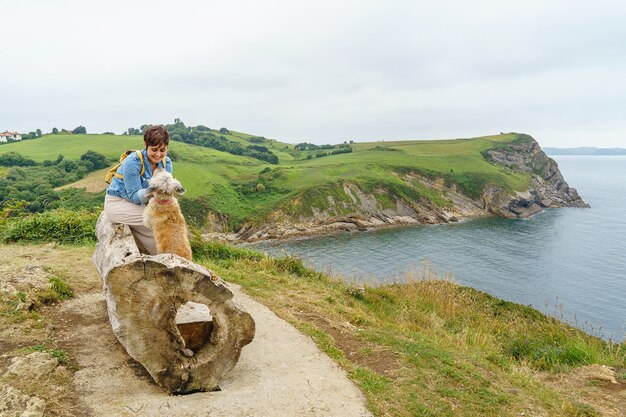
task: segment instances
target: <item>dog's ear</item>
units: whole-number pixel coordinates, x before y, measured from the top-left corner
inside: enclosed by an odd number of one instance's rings
[[[146,190],[146,194],[149,195],[154,193],[157,189],[157,187],[151,186],[149,186]]]
[[[175,192],[180,195],[184,194],[186,191],[181,185],[177,185],[175,188]]]

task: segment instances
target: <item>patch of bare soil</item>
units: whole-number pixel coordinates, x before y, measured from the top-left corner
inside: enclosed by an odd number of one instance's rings
[[[342,323],[333,323],[326,318],[319,315],[307,312],[297,311],[293,313],[297,318],[314,324],[333,338],[337,347],[341,349],[347,358],[357,365],[367,367],[379,374],[390,377],[395,375],[400,367],[400,356],[393,352],[380,346],[369,342],[358,336],[358,328],[348,322]]]
[[[626,416],[626,382],[618,376],[623,375],[626,369],[616,369],[601,365],[590,365],[577,368],[568,373],[554,374],[538,374],[537,377],[553,389],[575,401],[588,404],[600,412],[602,416],[615,417],[621,417]]]
[[[83,188],[86,192],[97,193],[105,190],[108,185],[104,180],[105,175],[109,168],[105,168],[100,170],[92,172],[84,178],[76,182],[62,186],[57,188],[57,190],[60,190],[68,188]]]

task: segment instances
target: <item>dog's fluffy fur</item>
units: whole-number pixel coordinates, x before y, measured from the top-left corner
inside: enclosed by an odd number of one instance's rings
[[[180,182],[173,178],[171,174],[162,169],[157,169],[149,182],[148,193],[153,195],[144,212],[144,224],[152,229],[156,243],[158,253],[173,253],[191,261],[192,254],[187,232],[187,227],[175,194],[183,194],[185,191]]]

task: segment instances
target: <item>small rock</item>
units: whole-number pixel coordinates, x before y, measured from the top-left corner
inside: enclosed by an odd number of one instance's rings
[[[43,399],[36,397],[30,397],[12,386],[0,384],[0,416],[40,417],[42,417],[45,409],[46,403]]]
[[[46,406],[46,402],[42,399],[37,397],[30,397],[26,404],[26,408],[20,417],[42,417]]]
[[[34,289],[45,289],[50,288],[51,284],[48,278],[52,275],[46,271],[39,265],[28,265],[8,280],[17,290],[26,291]]]
[[[35,304],[33,300],[29,299],[26,299],[28,300],[22,302],[22,301],[19,302],[16,307],[16,311],[31,311],[33,308]]]
[[[9,284],[4,284],[1,289],[2,293],[7,295],[14,296],[18,293],[18,291],[13,285]]]
[[[24,357],[15,357],[11,359],[12,364],[9,366],[5,375],[15,375],[21,378],[26,378],[37,379],[52,372],[58,366],[58,360],[47,353],[43,352],[34,352]]]
[[[618,384],[616,377],[615,371],[611,367],[604,365],[593,364],[579,368],[573,372],[580,378],[587,379],[592,379],[609,382],[613,384]]]
[[[72,378],[72,374],[66,367],[62,366],[57,366],[57,367],[54,371],[54,375],[59,378],[64,379],[70,379]]]
[[[551,207],[553,203],[553,201],[551,199],[547,198],[542,200],[541,201],[541,206],[546,207]]]
[[[184,356],[190,357],[194,356],[194,352],[190,349],[182,349],[181,351]]]

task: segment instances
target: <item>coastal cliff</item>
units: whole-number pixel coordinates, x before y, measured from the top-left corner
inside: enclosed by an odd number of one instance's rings
[[[328,186],[309,190],[283,207],[273,212],[260,225],[245,224],[238,233],[229,236],[230,240],[251,241],[333,233],[339,231],[353,231],[401,225],[449,223],[480,216],[498,216],[506,218],[526,218],[547,208],[572,207],[589,207],[563,177],[556,162],[547,156],[532,137],[518,133],[516,140],[497,144],[482,151],[482,158],[505,173],[518,175],[526,179],[526,188],[517,190],[475,176],[464,182],[451,175],[436,175],[426,170],[412,169],[390,169],[393,181],[364,184],[349,180],[337,182]]]
[[[182,212],[192,228],[213,237],[225,240],[246,241],[331,233],[338,230],[362,230],[399,225],[448,223],[479,216],[499,216],[507,218],[524,218],[549,207],[586,207],[585,203],[563,178],[556,163],[545,155],[535,140],[526,134],[509,133],[462,139],[355,142],[333,145],[293,144],[231,131],[224,140],[269,151],[279,160],[267,161],[210,147],[213,142],[172,142],[171,157],[176,160],[175,174],[188,191],[180,201]],[[36,212],[44,209],[40,201],[51,201],[45,209],[85,207],[95,212],[101,208],[102,196],[94,194],[104,188],[103,171],[96,170],[79,181],[72,180],[82,175],[74,164],[49,165],[57,153],[59,139],[73,149],[67,160],[92,155],[89,150],[101,145],[102,135],[45,135],[28,143],[6,144],[0,150],[0,156],[7,155],[11,166],[15,161],[29,165],[8,167],[0,203],[23,200],[29,204],[24,210]],[[109,135],[107,149],[100,159],[118,160],[119,149],[133,148],[140,137]],[[51,187],[43,200],[41,193],[31,191],[34,177]],[[24,159],[19,152],[29,156],[37,155],[37,160]]]
[[[507,168],[515,172],[530,174],[531,184],[526,192],[517,192],[508,202],[498,199],[499,204],[489,204],[495,194],[499,194],[500,190],[489,189],[485,194],[486,205],[491,213],[508,218],[523,218],[539,212],[544,208],[577,207],[590,207],[582,199],[574,188],[570,187],[563,177],[556,162],[545,154],[538,144],[530,135],[519,135],[519,139],[514,142],[502,145],[482,152],[485,159],[493,163]]]

